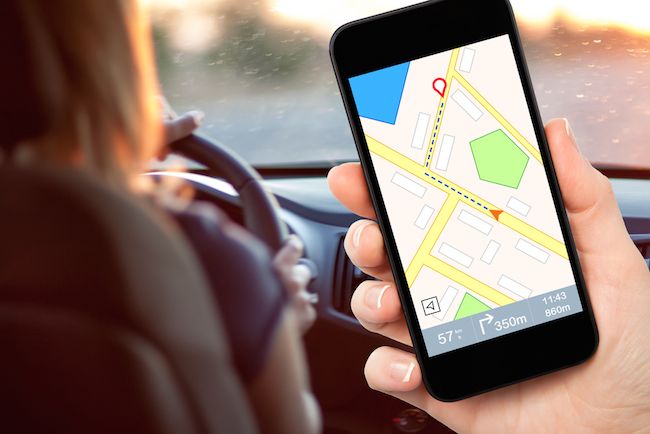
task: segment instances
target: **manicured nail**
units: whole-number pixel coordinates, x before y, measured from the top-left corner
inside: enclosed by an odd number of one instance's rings
[[[365,302],[369,308],[373,309],[380,309],[382,306],[382,299],[385,293],[390,286],[391,285],[385,285],[383,286],[373,286],[369,288],[366,294]]]
[[[358,248],[360,244],[360,239],[363,232],[365,228],[372,224],[372,222],[370,221],[366,221],[358,226],[353,236],[353,247]]]
[[[415,362],[408,362],[400,361],[391,363],[390,370],[390,375],[394,380],[406,383],[410,381],[415,366]]]
[[[570,124],[567,118],[563,118],[567,135],[571,138],[575,146],[576,142],[576,141],[574,133]]]
[[[299,251],[302,251],[303,247],[303,243],[301,239],[297,236],[293,234],[291,236],[290,234],[287,240],[287,245],[288,245],[292,248]]]
[[[301,283],[302,286],[308,284],[312,277],[310,268],[303,264],[296,264],[292,269],[293,276],[295,280]]]
[[[197,110],[196,110],[188,112],[188,113],[193,119],[197,127],[201,125],[202,122],[205,117],[205,113],[201,111]]]

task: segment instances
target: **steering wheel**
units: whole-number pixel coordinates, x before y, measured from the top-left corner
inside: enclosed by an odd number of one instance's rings
[[[226,182],[230,183],[238,193],[243,211],[245,227],[263,241],[274,252],[278,251],[285,241],[288,232],[285,224],[279,216],[279,206],[274,196],[263,186],[261,177],[255,169],[232,150],[205,137],[194,134],[170,144],[170,149],[174,152],[203,165],[223,177]]]

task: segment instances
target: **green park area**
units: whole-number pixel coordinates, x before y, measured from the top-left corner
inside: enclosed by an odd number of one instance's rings
[[[529,160],[529,156],[502,130],[500,129],[469,142],[479,178],[484,181],[512,188],[518,188],[523,176]]]
[[[456,320],[474,315],[491,309],[489,306],[479,300],[475,297],[468,293],[465,293],[454,319]]]

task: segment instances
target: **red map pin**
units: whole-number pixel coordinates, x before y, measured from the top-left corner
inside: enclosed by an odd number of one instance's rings
[[[433,82],[433,89],[442,97],[444,97],[445,91],[446,91],[447,83],[445,79],[443,78],[436,78]]]

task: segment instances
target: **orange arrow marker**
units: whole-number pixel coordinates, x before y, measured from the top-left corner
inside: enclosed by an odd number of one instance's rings
[[[493,210],[491,209],[490,211],[494,218],[498,221],[499,220],[499,216],[504,212],[501,210]]]

